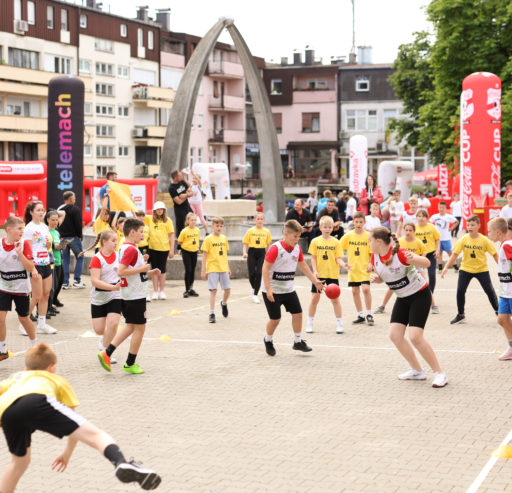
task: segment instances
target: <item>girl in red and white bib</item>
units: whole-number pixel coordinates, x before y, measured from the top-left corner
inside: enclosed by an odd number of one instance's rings
[[[426,380],[425,372],[420,365],[413,348],[405,336],[405,330],[409,325],[409,338],[412,343],[431,367],[434,373],[433,387],[444,387],[447,383],[446,375],[441,369],[434,351],[423,335],[424,328],[429,314],[431,303],[431,293],[423,276],[418,272],[417,268],[428,268],[431,262],[425,257],[420,256],[400,247],[396,236],[385,227],[377,227],[370,232],[369,241],[372,252],[371,261],[374,271],[370,277],[371,283],[380,283],[385,282],[388,286],[397,296],[390,320],[390,338],[405,359],[409,362],[411,369],[397,377],[402,380]],[[393,239],[394,246],[390,245]]]

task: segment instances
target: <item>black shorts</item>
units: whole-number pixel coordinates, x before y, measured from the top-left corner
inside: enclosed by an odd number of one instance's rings
[[[122,313],[125,319],[127,324],[136,324],[141,325],[146,324],[146,298],[140,298],[142,299],[130,300],[121,300]]]
[[[283,305],[288,313],[293,314],[302,313],[302,310],[299,299],[296,292],[294,291],[290,293],[278,294],[274,293],[274,302],[269,301],[265,292],[262,293],[264,302],[270,319],[273,320],[279,320],[281,317],[281,305]]]
[[[63,404],[54,397],[41,394],[28,394],[19,398],[6,409],[1,418],[3,431],[6,438],[9,450],[15,456],[22,457],[26,455],[27,449],[31,444],[31,436],[34,431],[41,430],[59,438],[69,435],[86,422],[84,418],[68,407]]]
[[[430,289],[427,287],[414,294],[404,298],[397,298],[392,311],[390,323],[397,323],[410,326],[424,328],[431,308],[432,297]]]
[[[369,280],[367,281],[362,281],[358,282],[352,281],[354,282],[348,282],[348,286],[351,287],[357,287],[363,285],[370,285],[370,281]]]
[[[21,294],[14,294],[0,291],[0,311],[11,311],[13,300],[15,305],[15,310],[20,317],[27,317],[29,314],[30,300],[30,296]]]
[[[101,305],[91,305],[91,316],[94,320],[94,318],[105,318],[110,313],[114,313],[121,314],[121,299],[117,298],[119,299],[114,299],[105,304]]]
[[[161,273],[166,273],[167,262],[169,251],[160,251],[149,249],[149,259],[152,269],[158,268]]]
[[[49,265],[37,265],[35,266],[38,273],[41,275],[42,279],[45,279],[51,276],[52,274],[52,272],[51,265],[47,264]]]
[[[331,284],[335,284],[339,286],[339,281],[338,279],[328,278],[319,278],[319,280],[324,282],[324,286],[327,286]],[[313,293],[318,293],[318,291],[315,286],[316,285],[312,284],[311,291]]]
[[[141,246],[143,247],[138,247],[139,250],[142,255],[150,254],[149,253],[149,247],[147,246]]]

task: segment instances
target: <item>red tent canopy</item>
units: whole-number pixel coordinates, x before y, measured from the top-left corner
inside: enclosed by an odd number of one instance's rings
[[[436,168],[429,169],[424,171],[418,172],[413,175],[413,181],[437,181],[438,179],[438,167],[434,167]]]

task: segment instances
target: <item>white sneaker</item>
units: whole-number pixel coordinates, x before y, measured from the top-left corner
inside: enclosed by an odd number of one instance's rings
[[[260,304],[260,300],[258,296],[256,295],[252,295],[252,299],[253,303],[258,304]]]
[[[164,300],[167,299],[166,295],[164,291],[160,291],[162,292],[159,292],[159,298],[160,300]]]
[[[151,297],[149,293],[146,297],[146,301],[149,302],[151,302]]]
[[[443,371],[443,373],[439,372],[435,372],[434,374],[434,378],[432,383],[432,387],[437,388],[441,388],[447,385],[448,383],[446,375]]]
[[[37,327],[36,330],[37,333],[46,334],[55,334],[57,333],[57,329],[54,328],[47,324],[45,324],[45,325],[41,327]]]
[[[344,330],[342,326],[338,326],[336,329],[336,334],[343,334],[344,332]]]
[[[424,380],[426,379],[426,375],[424,370],[423,369],[418,371],[418,370],[411,369],[406,372],[399,375],[398,374],[398,379],[403,380]]]
[[[313,326],[311,325],[307,325],[306,329],[306,333],[313,333],[314,331]]]
[[[24,336],[28,336],[28,334],[22,324],[20,323],[18,327],[20,333]]]
[[[153,292],[152,299],[154,300],[158,300],[159,298],[159,293],[160,292],[157,291]]]
[[[110,358],[110,363],[113,364],[117,364],[117,360],[112,356]]]

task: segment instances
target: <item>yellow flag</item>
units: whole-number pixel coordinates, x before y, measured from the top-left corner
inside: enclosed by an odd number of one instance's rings
[[[118,182],[108,181],[108,185],[110,188],[110,210],[113,211],[135,212],[137,209],[131,198],[131,194],[130,190],[129,185],[120,183]]]

